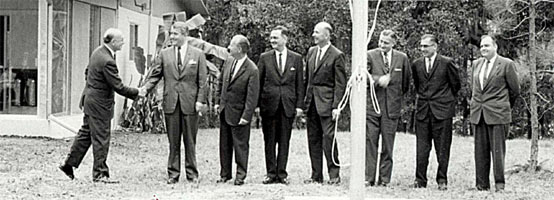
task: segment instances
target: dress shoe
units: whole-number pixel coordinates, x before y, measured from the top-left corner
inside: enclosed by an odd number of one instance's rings
[[[215,182],[217,183],[225,183],[230,180],[230,178],[226,178],[222,177]]]
[[[365,181],[365,183],[364,183],[366,187],[373,186],[375,185],[375,182],[373,181]]]
[[[242,179],[235,179],[234,184],[234,185],[241,186],[239,185],[244,185],[245,183],[246,182]]]
[[[390,184],[389,183],[385,182],[378,182],[378,186],[386,187]]]
[[[115,180],[108,178],[110,177],[104,176],[100,176],[102,177],[95,178],[94,177],[93,182],[98,182],[108,184],[116,184],[121,183],[117,180]]]
[[[277,179],[275,178],[268,177],[266,176],[263,181],[262,183],[265,184],[269,184],[276,183],[277,181]]]
[[[425,184],[418,182],[414,182],[411,186],[411,188],[426,188],[426,184]]]
[[[199,179],[197,178],[187,178],[187,181],[190,183],[199,183]]]
[[[64,164],[59,166],[59,169],[64,172],[66,176],[68,176],[72,181],[74,178],[74,176],[73,167],[69,165]]]
[[[305,184],[319,183],[319,184],[323,183],[323,180],[318,180],[310,178],[305,180],[304,181]]]
[[[288,179],[289,178],[283,178],[279,180],[279,183],[287,185],[291,184],[290,183]]]
[[[476,189],[479,191],[487,191],[491,188],[490,187],[478,185],[477,184]]]
[[[447,184],[445,183],[439,183],[438,186],[438,190],[445,191],[448,189]]]
[[[327,184],[332,185],[338,185],[341,181],[340,177],[335,177],[337,178],[331,178],[327,183]]]
[[[503,184],[496,184],[495,187],[495,192],[503,192],[505,188],[505,185]]]
[[[167,184],[176,184],[178,181],[178,179],[174,178],[170,178],[167,180]]]

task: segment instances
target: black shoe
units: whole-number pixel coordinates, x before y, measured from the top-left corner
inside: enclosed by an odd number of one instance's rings
[[[476,189],[479,191],[487,191],[491,188],[490,187],[478,185],[477,184]]]
[[[495,187],[495,192],[503,192],[505,188],[505,185],[503,184],[496,184]]]
[[[319,184],[323,183],[323,180],[319,180],[310,178],[305,180],[304,181],[305,184],[319,183]]]
[[[390,183],[384,182],[380,182],[379,181],[378,186],[387,187],[389,184]]]
[[[426,188],[426,184],[421,183],[416,181],[417,182],[415,182],[409,187],[414,188]],[[440,185],[439,186],[440,188]]]
[[[447,184],[445,183],[439,183],[438,186],[438,190],[445,191],[448,189]]]
[[[236,179],[235,178],[234,185],[241,186],[239,185],[244,185],[245,183],[245,181],[241,179]]]
[[[187,178],[187,181],[190,183],[195,183],[195,184],[199,183],[199,179],[197,178]]]
[[[375,184],[375,182],[373,181],[365,181],[365,186],[367,187],[376,185]]]
[[[167,180],[167,184],[176,184],[178,181],[178,179],[174,178],[170,178]]]
[[[337,178],[331,178],[328,182],[327,180],[327,184],[332,185],[338,185],[341,181],[340,177],[335,177]]]
[[[108,178],[110,177],[104,176],[100,176],[102,177],[95,178],[94,177],[93,182],[98,182],[108,184],[116,184],[121,183],[117,180],[115,180]]]
[[[215,182],[217,183],[225,183],[231,179],[232,178],[226,178],[222,177]]]
[[[287,185],[291,184],[290,183],[288,179],[289,178],[283,178],[279,180],[279,183]]]
[[[273,178],[266,176],[263,181],[262,183],[264,184],[268,184],[277,183],[277,179],[275,178]]]
[[[74,178],[74,176],[73,167],[69,165],[63,164],[65,165],[61,165],[60,164],[59,169],[64,172],[66,176],[68,176],[72,181]]]

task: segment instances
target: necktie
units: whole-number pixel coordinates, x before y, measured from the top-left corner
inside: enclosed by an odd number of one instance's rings
[[[385,67],[384,69],[385,73],[389,73],[389,64],[387,52],[384,52],[383,56]]]
[[[282,65],[282,53],[279,53],[278,64],[279,69],[281,74],[285,73],[284,72],[284,67]]]
[[[229,78],[230,76],[230,81],[232,80],[235,74],[235,69],[237,62],[237,61],[236,59],[233,63],[231,69],[230,74]]]
[[[429,58],[425,58],[426,60],[426,69],[427,73],[430,73],[432,66],[431,59]]]
[[[488,77],[488,73],[490,66],[490,62],[488,59],[485,64],[484,71],[481,73],[483,73],[482,77],[483,75],[483,81],[482,85],[484,88],[484,84],[486,84]]]
[[[178,47],[177,50],[177,59],[178,69],[179,67],[180,72],[182,72],[183,64],[182,65],[181,51],[181,47]]]
[[[322,52],[321,48],[319,48],[316,59],[316,68],[318,66],[321,60],[320,61],[322,54],[321,56]]]

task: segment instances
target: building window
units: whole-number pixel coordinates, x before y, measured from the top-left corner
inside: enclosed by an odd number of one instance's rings
[[[131,23],[130,26],[130,30],[129,53],[129,60],[134,60],[135,54],[135,50],[138,45],[138,25],[136,24]]]

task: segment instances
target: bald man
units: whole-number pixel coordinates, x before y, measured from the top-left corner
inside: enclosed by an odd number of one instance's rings
[[[314,28],[312,36],[316,45],[309,49],[306,57],[307,61],[307,65],[305,83],[307,87],[304,102],[308,119],[307,125],[309,154],[312,168],[312,173],[310,178],[304,181],[306,183],[323,183],[323,178],[322,159],[324,153],[330,178],[327,183],[333,185],[340,183],[340,171],[337,145],[332,150],[332,144],[334,139],[334,127],[339,113],[338,109],[338,105],[345,91],[346,82],[345,63],[345,54],[330,43],[332,31],[331,25],[325,22],[320,22]]]
[[[117,29],[110,28],[105,33],[103,39],[104,44],[95,49],[90,57],[86,72],[86,86],[80,103],[83,107],[84,117],[82,126],[75,138],[65,162],[59,167],[70,179],[74,179],[73,167],[78,168],[87,151],[92,144],[93,148],[93,155],[94,159],[92,176],[94,182],[111,183],[117,183],[119,182],[110,178],[109,169],[106,163],[109,148],[111,127],[110,123],[113,116],[114,92],[131,99],[135,99],[139,96],[144,96],[147,91],[128,87],[123,84],[121,79],[118,74],[118,69],[115,60],[115,52],[119,51],[124,43],[123,33]]]
[[[254,62],[247,57],[247,53],[250,47],[248,40],[244,35],[236,35],[232,39],[228,48],[231,56],[225,62],[219,78],[216,96],[216,103],[215,108],[220,114],[220,163],[221,165],[220,178],[216,183],[224,183],[232,178],[232,162],[233,150],[235,154],[235,161],[237,165],[234,185],[243,185],[246,179],[249,149],[250,125],[253,113],[257,105],[259,90],[259,74],[258,69]]]

